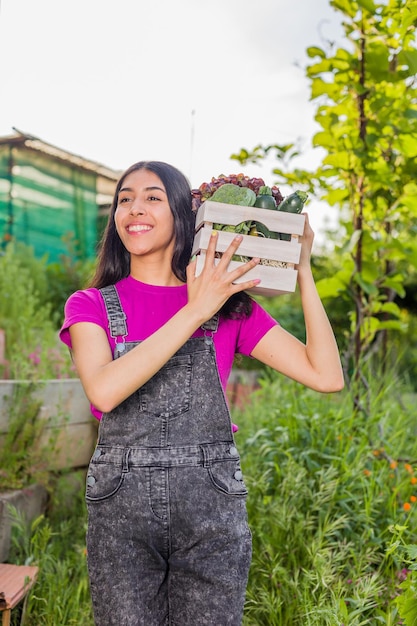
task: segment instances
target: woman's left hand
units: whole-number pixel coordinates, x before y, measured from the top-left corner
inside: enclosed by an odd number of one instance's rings
[[[296,269],[300,269],[306,267],[310,267],[311,254],[314,240],[314,232],[311,227],[309,220],[308,214],[304,212],[301,214],[305,216],[305,222],[303,235],[300,237],[301,249],[300,259]]]

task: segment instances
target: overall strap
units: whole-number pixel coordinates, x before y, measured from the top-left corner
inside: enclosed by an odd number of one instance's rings
[[[120,353],[124,351],[125,347],[124,343],[124,339],[127,335],[127,331],[126,316],[123,310],[117,290],[115,285],[110,285],[100,289],[106,309],[109,325],[110,333],[116,342],[116,351]],[[217,332],[219,323],[219,314],[216,314],[204,323],[201,327],[204,332],[205,337],[210,341],[214,333]],[[121,337],[121,341],[116,340]]]
[[[204,338],[206,343],[209,344],[212,342],[214,333],[216,333],[218,329],[219,321],[219,315],[217,312],[213,317],[206,321],[201,327],[204,332]]]
[[[106,309],[111,337],[112,336],[116,342],[116,351],[123,352],[125,348],[124,340],[128,333],[127,331],[126,316],[123,310],[117,290],[115,285],[109,285],[99,290],[102,295]],[[121,342],[117,340],[121,338]]]

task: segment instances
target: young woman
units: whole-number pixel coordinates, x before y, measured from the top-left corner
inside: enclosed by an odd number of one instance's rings
[[[188,181],[177,169],[163,162],[140,162],[131,166],[118,181],[100,253],[97,271],[90,288],[73,294],[67,301],[61,338],[70,348],[83,387],[100,422],[98,442],[89,467],[86,494],[89,520],[87,538],[88,566],[96,626],[221,626],[241,624],[251,551],[251,537],[246,514],[246,491],[224,392],[235,353],[248,354],[293,379],[320,392],[335,392],[343,388],[343,376],[337,346],[327,317],[317,293],[309,264],[313,237],[307,215],[298,278],[307,335],[306,345],[287,332],[244,292],[260,281],[252,280],[235,285],[235,281],[260,261],[254,258],[239,269],[228,271],[229,262],[242,240],[237,236],[218,264],[214,264],[216,233],[212,236],[202,274],[195,276],[195,260],[190,260],[195,223]]]

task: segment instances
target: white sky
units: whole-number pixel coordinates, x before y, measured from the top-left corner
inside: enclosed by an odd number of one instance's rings
[[[267,184],[273,184],[272,162],[244,168],[229,158],[242,147],[249,149],[260,143],[285,143],[301,140],[305,148],[303,163],[307,165],[318,160],[309,143],[316,128],[313,118],[316,105],[309,101],[309,84],[303,68],[308,61],[304,50],[311,45],[325,46],[324,39],[335,40],[340,33],[340,17],[325,0],[0,0],[0,136],[11,134],[15,127],[71,152],[121,170],[142,159],[165,160],[181,169],[194,187],[214,176],[242,171],[251,176],[262,176]],[[314,228],[321,224],[320,207],[312,204],[308,211]]]

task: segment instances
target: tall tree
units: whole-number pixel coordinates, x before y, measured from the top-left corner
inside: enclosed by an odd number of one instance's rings
[[[339,245],[342,263],[339,271],[320,285],[322,296],[348,295],[351,302],[351,337],[346,361],[354,371],[351,383],[366,384],[362,368],[365,358],[377,350],[379,359],[385,360],[387,330],[401,328],[400,310],[395,302],[395,295],[404,296],[404,280],[408,270],[417,266],[417,242],[411,235],[417,231],[417,51],[416,46],[417,0],[387,0],[381,3],[370,0],[331,0],[330,5],[342,13],[345,39],[339,48],[329,43],[325,48],[311,47],[306,50],[312,62],[305,70],[311,83],[311,97],[317,104],[315,119],[321,128],[313,137],[313,145],[324,150],[324,157],[315,172],[291,168],[292,159],[297,153],[295,144],[258,146],[251,151],[244,149],[233,157],[244,163],[261,159],[272,151],[281,163],[286,160],[290,167],[277,166],[273,171],[278,178],[278,184],[305,185],[325,203],[338,207],[345,235]]]

